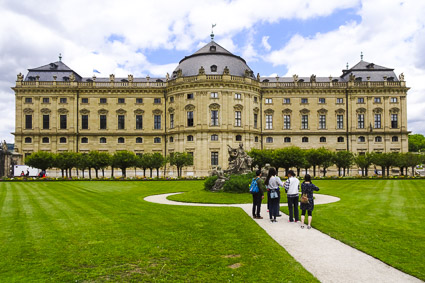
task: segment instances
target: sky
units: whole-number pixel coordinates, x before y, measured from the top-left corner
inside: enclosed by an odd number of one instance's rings
[[[83,77],[91,77],[95,68],[97,77],[109,77],[109,73],[121,78],[133,73],[134,77],[163,77],[174,70],[180,60],[209,42],[212,24],[216,24],[214,29],[215,41],[231,52],[244,58],[253,71],[263,76],[291,76],[295,74],[307,77],[314,73],[319,77],[340,76],[347,63],[351,67],[360,61],[360,52],[364,54],[363,60],[394,69],[396,74],[404,73],[409,90],[407,99],[408,117],[408,131],[425,135],[425,41],[425,0],[250,0],[205,0],[153,1],[69,0],[55,1],[35,0],[17,1],[0,0],[0,114],[0,139],[9,142],[14,142],[15,101],[13,88],[18,73],[27,74],[27,69],[41,66],[57,61],[60,52],[64,63]]]

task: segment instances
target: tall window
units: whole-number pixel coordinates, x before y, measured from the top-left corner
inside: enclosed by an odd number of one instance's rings
[[[337,104],[342,104],[343,102],[343,98],[337,98],[336,101]]]
[[[193,135],[188,135],[187,137],[187,141],[194,141],[194,139]]]
[[[118,129],[125,129],[125,115],[118,115]]]
[[[194,120],[193,111],[188,111],[187,114],[187,126],[189,127],[193,127],[194,125]]]
[[[241,125],[241,111],[235,111],[235,126],[240,127]]]
[[[67,127],[67,115],[60,115],[60,129],[66,129]]]
[[[257,128],[258,126],[258,114],[254,114],[254,128]]]
[[[107,127],[107,116],[105,115],[100,115],[100,129],[106,129]]]
[[[326,129],[326,115],[319,115],[319,128],[322,129]]]
[[[344,116],[342,115],[337,115],[337,129],[343,129],[343,120]]]
[[[142,143],[143,141],[144,140],[140,137],[137,137],[136,139],[136,143]]]
[[[359,129],[363,129],[364,127],[364,114],[358,114],[358,127]]]
[[[272,103],[272,98],[266,98],[265,100],[265,104],[272,104],[273,102]]]
[[[211,152],[211,165],[213,166],[217,166],[218,164],[218,152]]]
[[[174,127],[174,114],[170,114],[170,128],[173,129]]]
[[[88,115],[82,115],[81,117],[82,125],[82,129],[88,129]]]
[[[377,129],[381,128],[381,114],[375,114],[374,128],[378,128]]]
[[[391,128],[398,128],[398,114],[391,114]]]
[[[301,120],[301,128],[304,129],[308,129],[308,115],[302,115]]]
[[[219,125],[218,116],[218,110],[212,110],[211,113],[211,125],[213,126],[217,126]]]
[[[61,143],[66,143],[67,140],[66,137],[61,137],[59,141]]]
[[[28,137],[25,138],[25,143],[32,143],[32,138]]]
[[[136,129],[143,129],[143,116],[141,115],[136,115]]]
[[[273,116],[271,115],[266,115],[266,129],[272,129],[273,127]]]
[[[174,101],[174,97],[172,95],[169,99],[170,103],[173,103]]]
[[[240,100],[241,100],[241,94],[239,93],[235,93],[235,99]]]
[[[284,115],[284,129],[290,129],[291,127],[291,122],[290,115]]]
[[[161,143],[161,138],[159,137],[155,137],[154,139],[154,143]]]
[[[49,126],[50,122],[49,124],[50,120],[50,115],[43,115],[43,129],[49,129],[50,125]]]
[[[49,138],[47,137],[43,137],[42,139],[42,143],[49,143]]]
[[[216,92],[211,92],[211,93],[210,97],[213,98],[218,98],[218,93]]]
[[[159,115],[154,115],[154,129],[161,129],[161,116]]]
[[[242,136],[240,135],[236,135],[236,141],[242,141]]]

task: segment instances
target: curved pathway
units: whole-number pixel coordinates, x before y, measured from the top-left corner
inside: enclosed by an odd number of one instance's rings
[[[404,273],[386,264],[323,233],[315,229],[300,229],[299,223],[291,223],[287,222],[288,217],[284,214],[278,221],[278,223],[271,223],[266,216],[264,219],[252,219],[262,228],[307,270],[315,276],[322,282],[423,282],[422,281],[410,275]],[[155,203],[171,205],[200,206],[227,207],[241,207],[250,217],[252,213],[252,204],[219,204],[187,203],[172,201],[167,199],[168,196],[180,193],[171,193],[169,194],[147,196],[144,200]],[[340,200],[339,198],[327,195],[315,194],[315,205],[336,202]],[[263,217],[267,214],[263,212]]]

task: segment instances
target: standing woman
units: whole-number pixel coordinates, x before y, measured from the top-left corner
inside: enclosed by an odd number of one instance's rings
[[[302,212],[301,219],[301,228],[304,228],[305,213],[308,211],[308,224],[307,229],[311,229],[312,216],[312,212],[314,208],[314,204],[313,191],[319,191],[318,187],[311,183],[311,176],[307,173],[304,177],[304,181],[301,185],[301,190],[302,194],[307,194],[308,199],[308,203],[301,203],[301,208]]]
[[[271,222],[277,222],[276,219],[279,213],[279,197],[278,199],[279,191],[279,187],[283,187],[283,183],[280,178],[276,176],[277,174],[275,168],[271,167],[269,170],[268,175],[265,182],[267,189],[270,193],[270,203],[269,214]]]

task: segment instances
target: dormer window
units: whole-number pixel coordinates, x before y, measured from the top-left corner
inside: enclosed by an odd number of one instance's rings
[[[217,72],[217,66],[216,65],[213,65],[209,68],[211,68],[211,72]]]
[[[269,82],[269,79],[265,79],[261,82]]]
[[[63,77],[63,81],[68,82],[69,81],[69,77],[65,76]]]
[[[304,79],[299,79],[298,82],[302,83],[303,81],[304,83]]]
[[[29,76],[28,79],[30,81],[34,81],[37,79],[33,76]]]
[[[356,76],[355,81],[361,82],[362,81],[362,77],[357,77]]]
[[[366,68],[369,69],[374,69],[374,63],[371,63],[367,65]]]
[[[55,63],[50,63],[50,69],[57,69],[58,65],[54,64]]]
[[[212,45],[211,47],[210,45],[210,52],[216,52],[216,46]]]
[[[387,81],[394,81],[394,77],[389,77],[388,76]]]
[[[337,83],[338,81],[338,79],[333,79],[332,81],[333,83]]]
[[[128,80],[126,79],[121,79],[121,82],[128,83]]]
[[[156,82],[163,82],[163,80],[159,79],[157,79]]]

